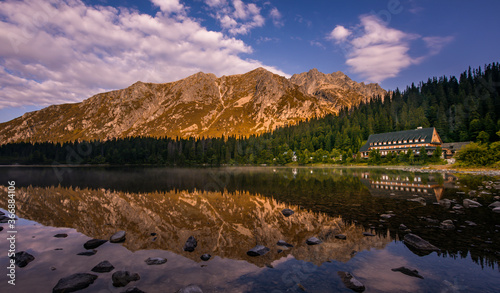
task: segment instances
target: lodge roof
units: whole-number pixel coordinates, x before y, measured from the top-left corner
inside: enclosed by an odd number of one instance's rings
[[[418,143],[431,143],[435,127],[430,128],[421,128],[410,130],[401,131],[384,133],[378,134],[373,134],[369,136],[367,143],[360,148],[359,152],[367,152],[372,143],[377,143],[392,142],[394,141],[399,142],[407,141],[407,143],[397,143],[397,145],[402,146],[413,143],[409,143],[409,140],[418,140]],[[423,142],[419,141],[424,138]]]

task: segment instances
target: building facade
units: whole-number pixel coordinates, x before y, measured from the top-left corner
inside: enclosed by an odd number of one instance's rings
[[[437,147],[442,147],[443,143],[439,135],[434,127],[430,128],[422,128],[420,127],[414,130],[410,130],[370,135],[366,144],[361,147],[359,151],[362,158],[368,158],[371,150],[378,150],[383,158],[390,153],[396,155],[402,152],[407,152],[410,148],[415,155],[419,156],[422,146],[425,147],[426,155],[432,155]]]

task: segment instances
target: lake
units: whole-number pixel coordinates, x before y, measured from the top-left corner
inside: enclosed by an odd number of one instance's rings
[[[444,173],[419,173],[380,168],[275,168],[271,167],[211,168],[140,168],[136,167],[82,168],[0,168],[0,209],[7,215],[9,181],[15,180],[16,216],[16,251],[26,251],[35,258],[24,267],[15,267],[16,286],[9,285],[7,276],[9,227],[3,222],[0,240],[0,262],[5,271],[0,276],[1,287],[12,292],[50,292],[60,279],[76,273],[91,273],[98,276],[92,284],[78,292],[122,292],[134,286],[145,292],[175,292],[192,284],[208,292],[354,292],[346,286],[337,272],[348,272],[365,286],[365,292],[500,292],[500,213],[495,213],[487,206],[500,199],[500,178]],[[108,239],[119,230],[126,231],[126,240],[120,243],[107,242],[96,248],[92,255],[77,255],[94,251],[84,249],[83,244],[92,239]],[[409,233],[417,235],[437,247],[439,251],[421,251],[402,240]],[[138,274],[140,279],[118,288],[113,285],[112,274],[120,270]],[[105,259],[115,267],[111,272],[95,273],[90,270]],[[257,245],[262,245],[270,249],[264,255],[250,256],[246,253]],[[192,253],[183,249],[190,235],[196,239],[197,244]],[[418,270],[418,277],[391,270],[401,267]],[[149,258],[165,258],[168,262],[158,265],[149,265],[144,261]],[[322,243],[308,246],[306,239],[317,237]],[[290,208],[294,213],[287,217],[281,212]],[[294,247],[276,245],[281,239]],[[207,262],[199,258],[204,254],[212,255]]]

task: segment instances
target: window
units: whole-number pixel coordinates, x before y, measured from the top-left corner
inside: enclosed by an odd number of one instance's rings
[[[424,142],[426,140],[422,138],[421,140],[420,138],[420,142]]]
[[[401,140],[400,141],[399,139],[398,144],[401,144]]]
[[[386,145],[386,142],[383,142],[383,145]]]
[[[391,142],[389,140],[388,144],[391,145]]]
[[[410,139],[409,142],[410,143],[412,143],[414,141]]]
[[[406,139],[405,141],[404,139],[403,143],[407,143]]]

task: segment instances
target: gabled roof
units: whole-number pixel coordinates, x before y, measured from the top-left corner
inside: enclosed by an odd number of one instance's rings
[[[407,142],[406,144],[411,144],[407,141],[411,140],[409,139],[414,140],[418,139],[418,143],[431,143],[433,134],[436,128],[433,127],[429,128],[425,128],[410,130],[401,131],[384,133],[378,134],[374,134],[370,135],[366,144],[361,147],[359,151],[362,152],[368,151],[371,143],[381,143],[385,142],[402,141],[406,140]],[[424,139],[424,142],[420,142],[421,139]]]

